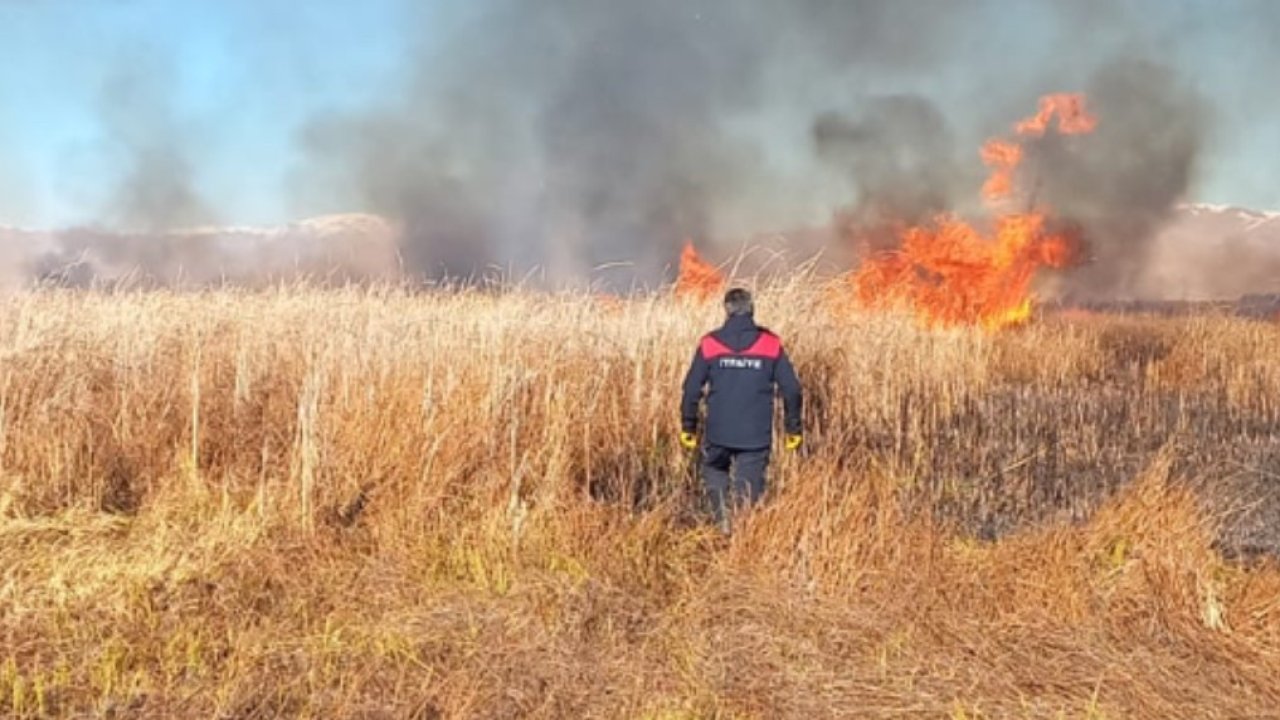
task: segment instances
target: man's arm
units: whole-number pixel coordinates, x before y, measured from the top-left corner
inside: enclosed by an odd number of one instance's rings
[[[694,356],[683,382],[683,393],[681,405],[681,427],[684,432],[696,433],[698,425],[698,409],[702,396],[703,388],[707,380],[709,371],[709,364],[702,355],[701,348],[695,350]]]
[[[785,350],[781,351],[775,366],[775,380],[783,399],[784,407],[784,430],[789,435],[800,435],[802,431],[802,388],[800,382]]]

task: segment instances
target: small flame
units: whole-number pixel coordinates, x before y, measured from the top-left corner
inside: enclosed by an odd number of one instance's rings
[[[997,213],[987,234],[955,216],[943,215],[923,226],[904,228],[900,233],[900,248],[871,258],[853,274],[854,293],[860,305],[873,308],[906,305],[929,327],[968,325],[994,330],[1024,323],[1032,316],[1033,298],[1030,288],[1037,272],[1044,267],[1062,268],[1074,263],[1078,256],[1078,239],[1066,232],[1050,230],[1047,207],[1017,212]],[[1018,136],[1042,137],[1054,124],[1061,134],[1088,133],[1096,127],[1096,119],[1086,111],[1082,95],[1058,94],[1042,97],[1037,114],[1014,124]],[[1018,169],[1025,155],[1021,141],[996,138],[985,143],[980,156],[992,171],[981,191],[991,207],[1015,194]]]
[[[615,295],[603,292],[597,292],[592,295],[592,299],[596,307],[608,315],[616,315],[622,312],[625,308],[625,304],[622,298]]]
[[[1074,93],[1058,93],[1041,97],[1037,114],[1018,122],[1015,126],[1016,133],[1023,136],[1044,136],[1054,116],[1058,118],[1058,132],[1065,135],[1086,134],[1091,132],[1096,128],[1097,120],[1085,109],[1085,99],[1083,95]]]
[[[706,261],[698,254],[691,241],[685,243],[680,259],[679,272],[675,287],[675,293],[679,296],[692,297],[698,299],[709,299],[722,291],[725,284],[724,276],[717,268]]]
[[[1027,298],[1022,303],[999,314],[982,319],[982,327],[987,330],[994,330],[1024,324],[1030,319],[1032,311],[1032,304],[1031,299]]]
[[[1022,147],[1016,143],[994,139],[984,144],[981,150],[982,161],[993,170],[983,186],[983,197],[990,201],[1007,197],[1012,193],[1014,184],[1013,175],[1022,159]]]

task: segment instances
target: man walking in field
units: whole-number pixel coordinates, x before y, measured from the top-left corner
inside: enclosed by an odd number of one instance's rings
[[[697,448],[698,412],[704,386],[708,386],[706,422],[701,460],[704,483],[714,519],[723,531],[728,532],[730,507],[756,503],[765,491],[765,475],[771,454],[775,388],[781,393],[784,405],[785,448],[795,451],[802,443],[801,422],[802,388],[778,336],[755,323],[752,295],[745,289],[736,288],[728,291],[723,301],[728,318],[722,327],[702,338],[683,383],[681,445],[690,450]]]

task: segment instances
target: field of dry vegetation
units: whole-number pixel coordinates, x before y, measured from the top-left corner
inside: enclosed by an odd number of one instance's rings
[[[659,295],[625,301],[521,292],[362,290],[171,293],[32,292],[0,299],[0,716],[155,718],[762,718],[874,717],[1003,718],[1262,718],[1280,713],[1280,326],[1231,318],[1046,317],[1008,333],[923,332],[903,318],[830,313],[820,292],[784,283],[761,290],[759,319],[783,335],[807,391],[805,451],[775,461],[769,500],[722,539],[692,509],[697,478],[677,442],[679,381],[700,334],[720,321],[720,308]]]

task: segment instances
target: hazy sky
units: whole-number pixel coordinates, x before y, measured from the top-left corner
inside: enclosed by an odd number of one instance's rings
[[[40,225],[92,218],[105,200],[103,191],[121,170],[111,129],[103,127],[104,85],[124,67],[136,66],[151,79],[180,135],[188,144],[201,188],[231,221],[278,221],[291,215],[281,192],[294,151],[294,134],[307,117],[319,110],[359,105],[393,74],[407,39],[402,31],[404,3],[394,0],[347,2],[267,0],[0,0],[0,178],[2,219]]]
[[[111,218],[112,189],[128,171],[129,150],[160,135],[173,138],[199,194],[220,222],[280,222],[311,212],[363,210],[358,206],[322,207],[298,203],[299,134],[311,118],[336,111],[359,112],[365,104],[382,101],[404,83],[408,56],[422,58],[423,48],[445,47],[452,38],[448,2],[391,0],[0,0],[0,223],[47,227]],[[1151,16],[1143,52],[1159,54],[1209,101],[1213,117],[1196,189],[1197,200],[1280,209],[1280,133],[1274,59],[1280,40],[1273,3],[1262,0],[1092,0],[1079,6],[1124,5],[1131,17]],[[1052,43],[1062,42],[1060,20],[1015,0],[976,0],[983,9],[955,32],[964,34],[943,63],[882,80],[880,90],[892,90],[895,82],[932,92],[944,109],[983,101],[968,94],[983,82],[1000,83],[1002,65],[1016,81],[1019,65],[1051,63]],[[113,112],[121,92],[136,107],[132,113]],[[777,138],[778,143],[805,147],[806,138]],[[146,121],[137,121],[137,108],[145,109]],[[1096,33],[1109,31],[1101,17]]]

